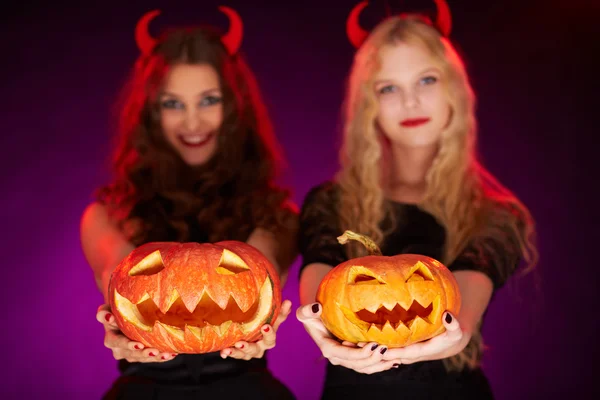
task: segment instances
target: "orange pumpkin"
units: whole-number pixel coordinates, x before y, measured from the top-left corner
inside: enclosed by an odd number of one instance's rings
[[[213,244],[157,242],[143,245],[137,248],[117,266],[112,275],[109,287],[109,301],[119,327],[127,337],[163,352],[192,353],[205,353],[224,349],[241,340],[252,341],[258,339],[262,325],[273,322],[278,314],[281,306],[280,280],[272,264],[254,247],[238,241],[223,241]]]
[[[446,309],[456,315],[460,309],[460,294],[458,285],[452,273],[442,264],[436,260],[426,256],[413,254],[403,254],[389,257],[382,255],[377,245],[368,238],[347,230],[338,240],[343,245],[350,239],[361,241],[370,250],[371,255],[352,259],[340,264],[328,272],[318,288],[317,301],[322,304],[323,309],[321,319],[328,330],[339,339],[354,343],[363,342],[374,342],[391,347],[401,347],[431,338],[443,332],[442,314]]]

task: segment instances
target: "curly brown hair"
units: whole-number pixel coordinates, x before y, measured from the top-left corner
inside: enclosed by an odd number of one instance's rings
[[[221,40],[220,33],[206,27],[178,29],[165,33],[149,55],[140,55],[123,94],[113,166],[116,177],[112,183],[100,188],[96,194],[98,201],[108,206],[109,212],[118,222],[121,229],[135,246],[150,241],[174,240],[189,241],[189,221],[195,217],[202,232],[207,232],[210,243],[226,239],[245,240],[254,228],[259,227],[275,232],[291,229],[297,209],[289,200],[290,191],[275,184],[283,159],[253,74],[240,55],[229,55]],[[218,135],[217,150],[208,162],[201,166],[188,166],[168,143],[161,129],[158,99],[158,92],[170,67],[181,63],[192,64],[209,64],[218,72],[223,95],[224,119]]]

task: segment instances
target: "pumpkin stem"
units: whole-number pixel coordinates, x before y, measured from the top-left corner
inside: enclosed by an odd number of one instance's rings
[[[359,234],[349,230],[347,230],[340,236],[336,238],[340,244],[346,244],[350,240],[355,240],[360,242],[367,248],[371,255],[382,255],[381,251],[375,242],[365,235]]]

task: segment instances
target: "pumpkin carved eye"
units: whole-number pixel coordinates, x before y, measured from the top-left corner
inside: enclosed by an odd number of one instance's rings
[[[244,272],[249,271],[249,268],[243,260],[237,255],[229,250],[225,249],[222,254],[219,264],[216,268],[216,272],[223,275],[235,275]]]
[[[128,272],[129,276],[137,276],[142,275],[147,276],[156,274],[160,272],[165,268],[160,251],[161,250],[157,250],[145,257]]]
[[[423,262],[419,261],[410,269],[408,278],[406,280],[407,283],[421,281],[434,281],[433,276],[431,272]]]
[[[355,266],[351,268],[348,277],[348,283],[354,285],[380,285],[387,283],[381,278],[367,268],[360,266]]]

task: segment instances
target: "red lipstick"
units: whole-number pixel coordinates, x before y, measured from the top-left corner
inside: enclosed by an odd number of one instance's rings
[[[419,126],[426,123],[430,121],[430,118],[416,118],[412,119],[408,119],[401,121],[400,125],[404,127],[414,127]]]

